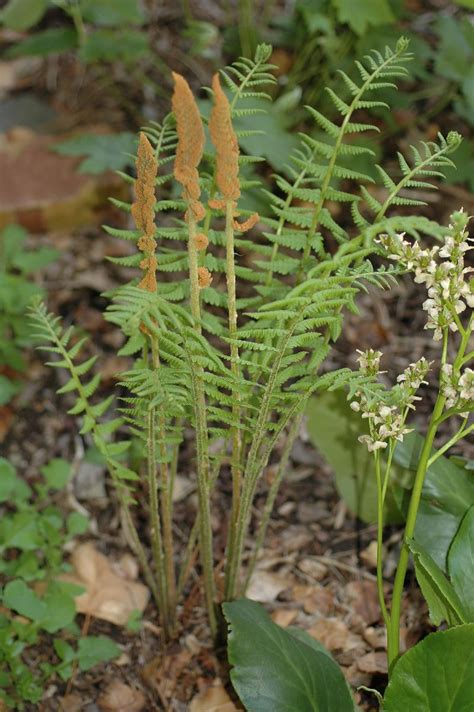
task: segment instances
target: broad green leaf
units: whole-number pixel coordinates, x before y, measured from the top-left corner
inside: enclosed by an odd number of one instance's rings
[[[138,0],[99,0],[82,0],[81,5],[81,9],[84,19],[91,23],[101,26],[120,26],[132,24],[139,24],[143,22],[144,18],[140,8]]]
[[[354,31],[357,35],[363,35],[369,26],[377,26],[392,23],[395,19],[388,0],[358,0],[356,9],[353,0],[332,0],[332,3],[336,9],[338,18],[341,23],[347,23]]]
[[[2,457],[0,457],[0,502],[4,502],[8,500],[14,488],[17,478],[15,470],[9,461]]]
[[[148,37],[145,33],[137,30],[118,30],[105,29],[94,31],[87,35],[86,41],[79,51],[79,56],[82,61],[89,63],[104,61],[109,62],[120,60],[130,63],[135,61],[146,55],[149,51]]]
[[[469,9],[474,10],[474,0],[454,0],[456,4]]]
[[[81,671],[85,671],[90,669],[101,662],[107,662],[119,656],[121,651],[117,644],[109,638],[102,636],[89,636],[80,639],[78,645],[78,660]]]
[[[436,29],[439,35],[440,42],[435,55],[435,64],[436,72],[446,78],[460,83],[464,78],[474,59],[474,44],[472,40],[472,30],[467,20],[459,21],[448,15],[440,14],[439,18],[436,24]]]
[[[45,478],[47,484],[49,488],[59,490],[63,488],[70,479],[72,471],[70,463],[60,458],[54,458],[46,465],[41,468],[41,472]]]
[[[451,583],[426,551],[416,542],[410,539],[407,543],[414,557],[416,574],[420,587],[429,607],[431,620],[437,626],[445,619],[451,625],[469,622],[468,617],[463,605]]]
[[[474,708],[474,624],[468,624],[431,634],[403,655],[394,667],[384,698],[384,712],[399,712],[403,709],[407,712],[471,712]]]
[[[0,20],[4,25],[10,29],[20,32],[28,29],[37,23],[42,18],[47,6],[47,0],[10,0],[4,10],[0,12]]]
[[[102,135],[92,134],[83,134],[54,145],[55,151],[64,155],[81,156],[86,156],[79,168],[79,172],[83,173],[98,174],[108,170],[121,170],[133,164],[133,160],[128,154],[134,154],[136,149],[136,136],[128,131],[123,133]]]
[[[321,652],[274,623],[260,605],[247,599],[223,604],[224,614],[230,625],[228,644],[229,661],[232,666],[231,680],[246,709],[250,712],[336,712],[354,712],[355,707],[349,689],[340,669],[327,653]]]
[[[15,224],[10,224],[1,231],[0,236],[3,251],[2,256],[7,268],[13,266],[15,257],[22,252],[23,246],[27,238],[27,232],[22,226]]]
[[[24,56],[46,56],[52,54],[64,52],[77,47],[77,34],[73,28],[66,27],[62,28],[53,28],[38,32],[13,45],[6,53],[6,57],[13,58]]]
[[[47,247],[27,252],[22,252],[15,257],[13,261],[14,266],[26,273],[33,272],[40,269],[49,264],[59,257],[60,251]]]
[[[46,604],[35,594],[33,590],[28,587],[23,580],[17,579],[6,584],[3,594],[3,604],[7,607],[15,611],[19,614],[36,622],[41,621],[45,615],[46,611]]]
[[[474,622],[474,506],[472,506],[464,516],[458,531],[454,538],[448,553],[448,570],[454,587],[469,617],[469,622]]]
[[[415,540],[426,550],[441,569],[446,572],[448,550],[466,512],[474,503],[474,478],[471,473],[441,455],[429,469],[425,481],[415,531]],[[394,458],[401,466],[412,470],[416,469],[424,440],[418,433],[410,433],[397,447]]]
[[[310,400],[306,411],[307,419],[307,428],[312,441],[328,463],[334,472],[338,491],[353,513],[366,522],[375,522],[377,515],[377,492],[373,456],[368,451],[366,446],[358,442],[358,436],[368,431],[366,422],[350,408],[343,391],[332,391],[319,394]],[[397,498],[401,498],[403,491],[393,484],[389,489],[385,514],[387,523],[402,522],[402,517],[392,494],[397,490]],[[401,473],[392,467],[392,476],[400,477]]]

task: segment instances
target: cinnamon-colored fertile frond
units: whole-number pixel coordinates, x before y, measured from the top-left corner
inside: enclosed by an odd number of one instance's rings
[[[205,267],[198,267],[198,282],[199,288],[203,288],[211,286],[212,281],[212,276],[209,270]]]
[[[144,133],[140,133],[136,164],[137,176],[134,183],[135,199],[131,208],[131,213],[137,227],[142,233],[138,241],[138,247],[144,255],[144,259],[139,264],[145,274],[138,286],[144,289],[153,292],[157,290],[156,273],[156,261],[155,252],[156,248],[154,219],[155,213],[155,185],[158,167],[152,146]]]
[[[199,199],[201,193],[197,168],[201,160],[204,148],[205,136],[200,113],[188,83],[181,75],[173,72],[172,74],[175,85],[172,100],[172,107],[176,119],[178,140],[174,169],[174,174],[177,181],[183,185],[185,199],[194,218],[199,222],[205,215],[205,210]]]
[[[199,233],[195,235],[194,240],[195,246],[198,251],[202,251],[206,249],[209,243],[209,240],[205,233]]]
[[[217,185],[225,201],[237,201],[240,195],[239,170],[239,148],[237,138],[232,125],[230,104],[220,84],[219,75],[215,74],[212,81],[212,86],[214,94],[214,103],[209,122],[209,128],[212,141],[216,149],[216,179]]]

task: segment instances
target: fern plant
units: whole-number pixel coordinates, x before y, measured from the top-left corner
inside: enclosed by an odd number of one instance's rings
[[[217,74],[212,81],[213,104],[208,126],[214,153],[205,154],[205,124],[185,78],[174,74],[173,114],[140,134],[136,178],[123,177],[134,185],[134,203],[116,203],[133,217],[136,230],[106,229],[111,234],[137,243],[137,255],[119,259],[119,263],[142,268],[142,278],[115,290],[105,316],[123,332],[127,339],[120,353],[135,356],[135,366],[120,377],[127,394],[119,403],[119,417],[107,419],[111,399],[97,401],[98,374],[83,382],[95,360],[78,361],[82,345],[39,303],[32,310],[39,334],[60,357],[53,365],[68,368],[71,380],[60,390],[75,392],[78,400],[70,412],[83,416],[82,434],[90,433],[107,461],[142,568],[157,602],[166,635],[174,630],[176,605],[185,585],[196,546],[200,554],[209,624],[214,635],[217,629],[216,603],[243,593],[251,575],[306,402],[320,384],[319,370],[341,330],[344,310],[357,311],[356,296],[368,284],[386,288],[394,278],[395,268],[376,269],[370,260],[376,234],[402,229],[416,236],[438,233],[437,225],[417,215],[402,218],[390,212],[409,199],[405,193],[450,162],[448,156],[461,141],[455,133],[424,149],[411,164],[401,158],[402,178],[395,183],[380,169],[388,197],[379,206],[369,193],[367,176],[340,163],[341,156],[357,157],[368,151],[350,141],[353,136],[375,128],[358,120],[354,113],[380,106],[372,93],[406,74],[407,42],[401,39],[394,50],[372,54],[358,67],[359,83],[342,73],[342,81],[351,97],[347,100],[328,90],[341,116],[340,125],[329,121],[314,109],[308,110],[324,133],[322,138],[302,133],[300,149],[292,156],[285,175],[276,176],[272,191],[241,180],[241,164],[259,161],[258,157],[239,154],[239,133],[233,129],[233,120],[260,112],[264,85],[272,80],[269,46],[260,46],[253,61],[244,58],[222,72],[226,93]],[[184,553],[174,551],[172,490],[185,428],[194,428],[199,509]],[[139,474],[125,464],[131,435],[142,441],[149,492],[152,562],[133,524],[134,486]],[[211,517],[212,493],[228,472],[233,486],[223,580],[217,577]],[[256,493],[277,441],[286,434],[287,443],[255,534],[255,546],[244,578],[241,573]],[[240,209],[241,194],[264,189],[270,207],[267,215],[259,216]],[[337,224],[328,203],[353,204],[354,230]],[[182,190],[177,198],[173,177]],[[128,440],[120,437],[128,425]]]

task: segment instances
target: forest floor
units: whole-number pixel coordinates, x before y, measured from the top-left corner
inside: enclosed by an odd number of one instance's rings
[[[347,509],[337,492],[331,472],[313,447],[304,425],[292,452],[287,475],[277,499],[268,534],[248,595],[263,603],[277,623],[302,627],[324,643],[341,665],[352,687],[365,686],[383,690],[386,680],[385,636],[377,600],[375,576],[375,527],[362,524]],[[89,615],[79,617],[85,633],[110,635],[124,651],[117,661],[74,676],[69,683],[52,682],[43,704],[27,707],[45,712],[162,710],[174,712],[242,709],[229,687],[224,650],[215,652],[211,646],[196,567],[191,576],[179,609],[179,627],[175,641],[163,647],[161,630],[153,604],[147,604],[138,633]],[[87,513],[92,524],[81,542],[90,542],[116,567],[121,563],[131,581],[136,575],[129,545],[120,521],[119,509],[104,467],[95,462],[86,439],[79,436],[75,417],[66,413],[67,400],[55,394],[61,383],[61,374],[44,366],[40,354],[31,352],[23,390],[13,403],[0,409],[0,449],[29,483],[37,481],[39,469],[55,456],[73,462],[74,475],[65,497],[57,495],[61,506]],[[99,355],[103,394],[108,393],[130,361],[116,354],[121,345],[114,328],[101,316],[107,300],[101,295],[123,281],[125,272],[105,260],[108,255],[122,255],[125,248],[99,228],[101,222],[118,225],[123,218],[102,199],[97,198],[93,221],[86,225],[72,215],[59,230],[48,223],[51,210],[30,216],[31,246],[50,245],[61,251],[60,258],[42,272],[50,310],[62,316],[66,324],[75,323],[92,335],[91,352]],[[100,78],[81,74],[81,68],[67,62],[56,67],[53,81],[51,64],[42,63],[20,79],[16,78],[6,94],[10,99],[25,96],[54,112],[53,123],[33,127],[20,108],[14,109],[10,124],[1,128],[10,143],[53,131],[55,138],[74,129],[102,125],[135,131],[134,90],[122,76],[121,90],[127,90],[127,102],[121,102],[112,88],[105,95],[100,93]],[[383,350],[389,379],[423,354],[430,360],[434,354],[431,334],[423,329],[422,291],[404,279],[389,293],[363,295],[359,301],[361,315],[347,317],[343,335],[332,352],[327,367],[355,366],[355,349],[374,348]],[[192,444],[190,440],[181,455],[174,497],[176,539],[185,542],[197,508]],[[411,575],[406,588],[402,629],[402,644],[408,648],[431,630],[424,602]],[[450,212],[463,205],[471,215],[474,211],[474,197],[461,187],[443,186],[431,196],[425,215],[446,225]],[[223,478],[213,496],[213,524],[217,557],[223,553],[231,492],[230,479]],[[175,66],[184,61],[181,48],[173,49],[173,17],[162,32],[163,54],[171,52],[166,61]],[[385,571],[388,580],[393,570],[402,532],[394,526],[387,535],[390,552]],[[96,196],[120,189],[110,174],[91,179]],[[154,119],[163,113],[164,99],[158,96],[151,107],[140,106],[135,115],[152,114]],[[50,657],[51,639],[47,639],[29,663],[36,666]],[[44,174],[53,212],[58,181],[53,174]],[[141,540],[148,541],[145,512],[135,512]],[[367,712],[377,707],[371,694],[358,692],[359,702]],[[278,460],[278,451],[264,473],[263,489],[271,482]],[[209,83],[210,69],[204,62],[193,74]],[[117,681],[126,684],[130,696],[126,706]],[[474,444],[465,445],[462,454],[474,459]],[[419,415],[421,429],[429,404],[429,397]],[[28,183],[25,177],[18,216]],[[144,487],[139,501],[147,501]],[[72,169],[79,161],[69,158]]]

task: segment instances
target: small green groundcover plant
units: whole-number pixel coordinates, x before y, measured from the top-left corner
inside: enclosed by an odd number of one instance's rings
[[[76,667],[81,670],[88,670],[99,662],[111,660],[120,653],[118,646],[111,640],[103,636],[81,636],[75,620],[76,615],[74,598],[82,589],[59,581],[57,577],[68,568],[63,561],[63,548],[68,541],[87,530],[89,521],[81,514],[73,511],[66,518],[59,507],[54,504],[54,498],[65,486],[71,475],[71,466],[63,459],[54,459],[41,469],[42,477],[32,488],[16,474],[14,467],[5,458],[0,458],[0,580],[2,584],[0,588],[0,698],[12,709],[22,709],[26,703],[37,703],[42,699],[48,680],[57,675],[62,680],[68,680]],[[38,650],[51,651],[38,663]]]
[[[55,249],[44,247],[34,250],[26,249],[27,232],[23,227],[13,224],[0,231],[0,405],[7,403],[20,389],[21,385],[16,375],[24,371],[26,366],[23,356],[23,351],[27,346],[31,346],[30,325],[27,313],[28,304],[34,295],[42,295],[43,291],[32,280],[32,275],[55,259],[59,254]]]
[[[372,53],[356,66],[356,78],[341,72],[341,92],[328,91],[340,118],[336,123],[310,107],[315,134],[300,134],[298,147],[270,189],[260,189],[250,170],[259,157],[240,153],[239,144],[258,134],[251,124],[262,111],[265,85],[274,81],[268,45],[258,46],[254,60],[240,59],[212,79],[211,102],[203,102],[203,116],[184,77],[174,74],[173,114],[140,134],[135,177],[123,176],[134,188],[133,203],[115,202],[132,216],[136,229],[106,229],[109,233],[137,245],[136,253],[113,261],[142,269],[142,277],[115,290],[104,316],[121,330],[126,341],[119,354],[135,357],[133,366],[121,376],[118,404],[113,395],[99,400],[100,371],[95,368],[96,357],[81,358],[85,341],[37,301],[32,308],[34,331],[53,355],[51,366],[68,370],[69,379],[60,391],[75,399],[68,412],[81,417],[81,435],[91,438],[105,460],[143,573],[156,601],[166,639],[176,631],[176,614],[196,551],[200,557],[205,604],[212,635],[218,634],[219,603],[243,596],[258,557],[278,489],[308,401],[318,389],[352,382],[346,374],[331,382],[318,372],[341,332],[344,310],[357,312],[356,297],[367,284],[386,287],[401,270],[400,264],[376,269],[369,258],[381,249],[375,238],[384,233],[394,240],[402,230],[415,239],[444,237],[441,226],[417,214],[397,215],[398,206],[419,210],[416,189],[433,187],[429,181],[453,164],[449,157],[461,141],[455,132],[413,149],[410,159],[399,154],[399,175],[394,179],[380,166],[375,167],[381,183],[376,199],[366,186],[374,180],[358,169],[359,158],[370,159],[373,154],[357,140],[361,134],[378,129],[365,118],[370,110],[384,108],[375,93],[407,75],[408,41],[400,39],[395,48]],[[198,511],[184,550],[177,548],[173,532],[173,483],[187,432],[194,432]],[[230,512],[223,573],[214,542],[211,514],[213,495],[224,479],[230,483]],[[255,528],[252,551],[246,551],[256,496],[263,487],[262,474],[281,438],[287,443]],[[144,477],[147,483],[151,560],[135,524],[136,484]],[[141,442],[142,461],[134,465],[128,455],[132,439]],[[340,215],[352,215],[353,227],[348,230],[335,219],[334,204],[341,206]],[[260,197],[261,215],[254,213],[255,197]],[[365,381],[359,376],[355,392],[362,391]]]

